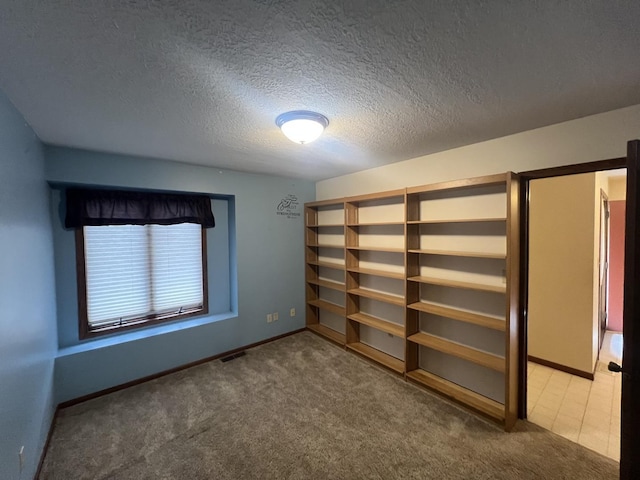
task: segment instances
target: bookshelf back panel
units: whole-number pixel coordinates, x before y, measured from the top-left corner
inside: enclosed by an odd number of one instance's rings
[[[426,285],[422,284],[420,291],[420,300],[430,302],[453,308],[464,310],[480,314],[498,317],[504,319],[506,314],[505,295],[500,293],[487,292],[447,287],[436,285]]]
[[[472,252],[481,252],[506,254],[506,222],[490,222],[476,223],[445,223],[421,225],[419,246],[421,249],[450,250]]]
[[[329,328],[342,334],[345,334],[346,328],[345,318],[338,315],[332,312],[320,310],[319,317],[319,323]]]
[[[506,217],[506,191],[504,185],[497,185],[460,190],[429,192],[420,195],[419,207],[420,217],[412,220],[442,220],[496,217]]]
[[[327,280],[340,283],[345,283],[345,274],[344,270],[340,270],[331,268],[319,267],[318,270],[318,274],[319,278],[323,280]]]
[[[400,325],[404,325],[404,307],[402,307],[371,299],[365,298],[360,298],[360,312]]]
[[[397,222],[404,222],[404,217],[405,209],[403,200],[396,197],[383,199],[358,203],[358,223],[374,223]]]
[[[336,230],[334,229],[321,229],[318,233],[317,238],[318,244],[323,245],[328,245],[345,246],[345,237],[341,228],[338,233],[331,232],[327,232],[324,230]]]
[[[505,377],[502,373],[453,356],[421,346],[419,348],[419,364],[420,368],[503,404],[505,397]]]
[[[394,279],[364,274],[360,274],[359,277],[360,281],[359,282],[361,288],[363,288],[393,295],[403,296],[405,285],[403,280]]]
[[[380,270],[397,273],[404,273],[404,255],[400,253],[380,252],[366,251],[359,251],[359,267],[369,269]]]
[[[420,314],[420,331],[431,334],[477,349],[500,356],[505,356],[505,343],[504,332],[499,331],[422,312]]]
[[[339,208],[330,208],[326,207],[322,208],[318,208],[317,215],[317,225],[338,225],[344,223],[344,210],[341,205]]]
[[[318,248],[318,259],[320,262],[324,262],[344,266],[345,264],[344,251],[343,249],[325,248]]]
[[[345,305],[345,293],[338,291],[328,288],[323,287],[319,287],[319,298],[334,304],[344,307]]]
[[[467,257],[458,257],[435,255],[421,255],[420,262],[420,276],[434,277],[444,279],[483,284],[495,286],[506,286],[506,269],[505,260]]]
[[[364,247],[387,247],[404,249],[405,245],[404,232],[404,225],[377,225],[375,226],[364,226],[358,227],[358,245]]]
[[[394,336],[366,325],[360,325],[360,341],[365,344],[404,361],[404,344],[405,342],[403,338]]]

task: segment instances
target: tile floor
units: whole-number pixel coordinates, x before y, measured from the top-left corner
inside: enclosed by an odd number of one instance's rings
[[[610,360],[621,364],[622,342],[622,334],[607,332],[601,353],[601,359],[596,370],[594,382],[592,381],[530,362],[528,366],[528,420],[595,451],[619,461],[620,437],[621,374],[608,372],[606,366]]]

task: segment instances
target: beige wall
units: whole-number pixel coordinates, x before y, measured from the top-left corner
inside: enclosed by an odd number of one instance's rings
[[[529,355],[586,372],[593,372],[594,362],[594,251],[595,209],[594,194],[596,187],[595,173],[542,179],[530,181],[530,243],[529,266],[529,318],[528,341]]]
[[[322,181],[316,183],[316,196],[318,200],[368,193],[456,179],[510,171],[517,172],[626,156],[626,141],[640,137],[640,105],[630,107],[471,145]]]
[[[622,176],[609,177],[608,181],[609,197],[609,201],[626,200],[626,175]]]

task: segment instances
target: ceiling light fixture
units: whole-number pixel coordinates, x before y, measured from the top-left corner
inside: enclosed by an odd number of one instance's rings
[[[285,136],[295,143],[302,144],[306,144],[315,140],[323,133],[324,129],[328,126],[329,122],[327,118],[321,114],[309,111],[291,111],[279,115],[276,119],[276,125],[280,127]]]

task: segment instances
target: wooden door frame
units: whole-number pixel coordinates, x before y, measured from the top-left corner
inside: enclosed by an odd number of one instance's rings
[[[618,169],[628,166],[626,157],[610,159],[522,172],[518,173],[520,181],[520,202],[519,206],[520,216],[520,245],[519,306],[518,323],[519,327],[518,398],[518,418],[525,419],[527,415],[527,369],[528,349],[527,332],[528,320],[527,316],[528,310],[528,275],[529,253],[529,186],[530,180],[571,175]]]
[[[610,239],[610,209],[608,196],[601,187],[600,192],[600,201],[599,205],[600,213],[599,238],[598,281],[598,312],[599,316],[598,321],[599,330],[598,353],[597,357],[598,361],[602,346],[608,321],[609,308],[608,305],[609,281],[609,261]],[[604,298],[601,298],[602,288],[603,290],[601,270],[603,259],[603,249],[605,258],[604,259],[606,271],[604,282]],[[602,320],[600,316],[602,309],[602,302],[604,302],[605,322],[605,332],[602,328]],[[603,230],[603,220],[602,218],[603,210],[605,215],[604,224]]]

